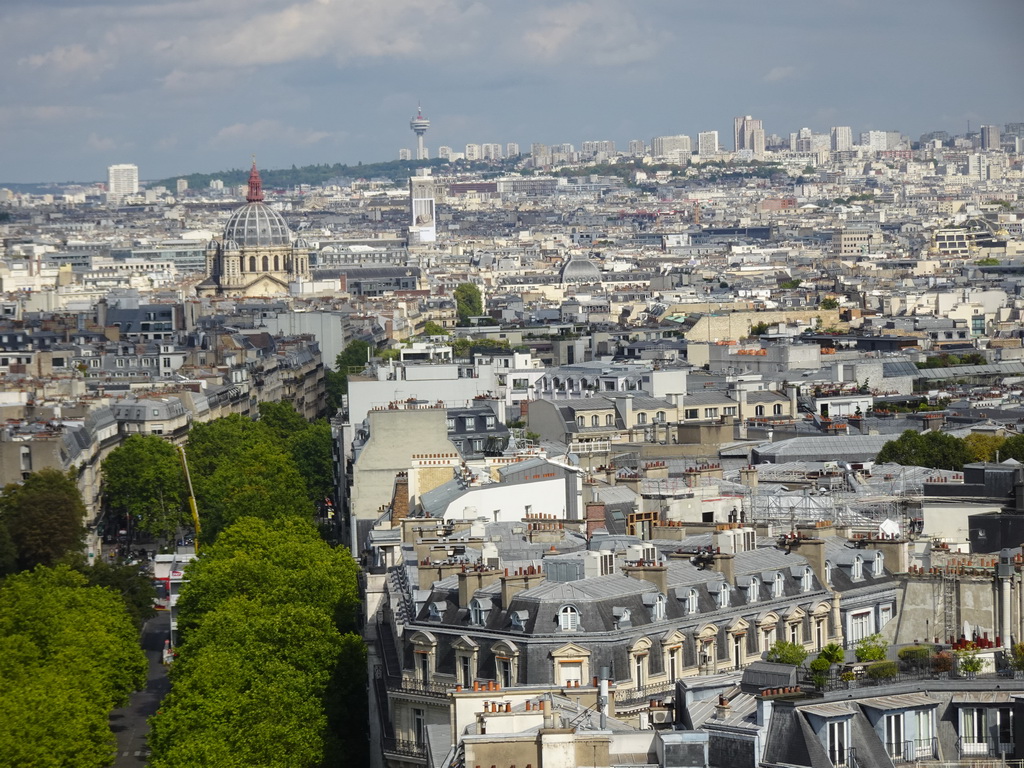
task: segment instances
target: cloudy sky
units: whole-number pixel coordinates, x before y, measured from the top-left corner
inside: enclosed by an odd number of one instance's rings
[[[574,143],[595,139],[627,140],[718,129],[729,146],[733,115],[750,114],[763,119],[766,132],[784,135],[801,127],[901,130],[913,136],[938,129],[961,133],[982,123],[1024,122],[1024,0],[516,0],[501,3],[490,0],[1,0],[0,49],[6,53],[0,80],[0,182],[103,180],[108,163],[136,162],[144,179],[246,166],[253,152],[263,167],[395,159],[399,149],[415,143],[407,124],[419,101],[432,123],[426,145],[462,148],[467,142]]]

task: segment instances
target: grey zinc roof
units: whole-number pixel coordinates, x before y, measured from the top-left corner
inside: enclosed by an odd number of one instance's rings
[[[657,591],[656,587],[648,582],[620,575],[608,575],[570,582],[553,582],[547,581],[535,587],[517,594],[518,599],[543,601],[547,600],[586,601],[637,595],[642,592]]]
[[[939,702],[925,693],[908,693],[862,699],[858,700],[859,705],[885,711],[911,708],[936,706]]]
[[[760,446],[755,450],[760,458],[769,459],[775,463],[785,462],[804,457],[811,461],[813,457],[819,457],[823,460],[842,458],[852,455],[863,456],[876,455],[891,438],[887,435],[843,435],[841,436],[799,437],[777,442],[767,446]]]

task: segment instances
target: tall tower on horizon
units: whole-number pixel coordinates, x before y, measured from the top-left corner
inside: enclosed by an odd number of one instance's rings
[[[416,160],[422,160],[427,159],[426,152],[424,145],[424,136],[430,125],[429,121],[422,113],[421,106],[418,105],[416,116],[410,120],[410,127],[417,137],[417,151]]]

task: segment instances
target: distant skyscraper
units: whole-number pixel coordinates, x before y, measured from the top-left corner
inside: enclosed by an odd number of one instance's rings
[[[445,160],[450,160],[452,153],[452,149],[448,146],[440,146],[438,149],[437,158]]]
[[[646,145],[643,140],[635,139],[629,141],[628,148],[628,154],[635,157],[642,156],[646,153]]]
[[[831,128],[831,151],[846,152],[851,150],[853,145],[853,139],[852,128],[848,126],[837,126]]]
[[[418,104],[417,114],[410,122],[410,127],[417,137],[417,151],[416,160],[423,160],[428,159],[427,151],[424,146],[424,136],[430,125],[429,119],[422,115],[421,107]]]
[[[137,195],[139,191],[139,184],[138,167],[133,164],[117,164],[108,167],[108,180],[107,189],[111,198],[120,200],[127,196]]]
[[[860,138],[860,144],[866,150],[872,152],[880,152],[888,149],[888,141],[887,132],[872,130],[870,131],[862,132]]]
[[[176,182],[176,195],[180,197],[184,196],[189,188],[189,184],[187,179],[178,179]]]
[[[994,125],[982,125],[980,130],[981,140],[981,150],[999,150],[1001,145],[1000,130],[998,126]]]
[[[520,148],[518,143],[513,142],[509,142],[506,146],[505,156],[509,158],[515,157],[520,154]]]
[[[409,230],[409,237],[410,243],[421,243],[434,242],[436,237],[434,186],[433,180],[429,173],[430,168],[418,169],[417,175],[410,179],[411,217],[412,221]]]
[[[483,160],[489,160],[493,161],[502,159],[502,146],[497,143],[485,143],[481,145],[481,155]]]
[[[748,115],[734,118],[734,151],[749,150],[757,157],[764,155],[764,133],[762,121]]]
[[[700,157],[711,157],[718,153],[719,149],[719,143],[718,130],[714,131],[700,132],[698,135],[698,153]]]
[[[666,157],[673,153],[679,153],[688,154],[692,152],[690,136],[684,135],[675,135],[673,136],[660,136],[652,138],[651,147],[652,154],[656,157]]]
[[[399,161],[407,161],[412,159],[412,151],[406,148],[399,149],[398,157]]]
[[[465,147],[465,159],[468,161],[479,161],[482,157],[480,144],[467,144]]]

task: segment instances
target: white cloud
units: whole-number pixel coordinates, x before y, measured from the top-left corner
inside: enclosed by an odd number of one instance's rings
[[[769,70],[763,77],[764,82],[774,83],[793,78],[797,73],[797,69],[795,66],[787,65],[785,66],[776,66]]]
[[[18,67],[32,71],[41,71],[59,78],[78,77],[82,76],[95,79],[113,66],[113,60],[109,53],[90,50],[83,45],[76,43],[65,46],[57,46],[44,53],[25,56],[18,61]]]
[[[69,121],[89,119],[97,116],[98,112],[94,108],[80,106],[46,105],[31,106],[25,105],[14,105],[10,106],[0,106],[0,125],[29,124],[64,123]]]
[[[303,129],[288,125],[273,119],[262,119],[251,122],[239,122],[220,129],[210,142],[215,146],[226,146],[237,147],[241,145],[252,146],[269,143],[304,146],[316,144],[332,138],[337,138],[338,134],[326,131]]]
[[[86,141],[86,145],[88,149],[99,152],[107,152],[119,148],[117,143],[112,137],[102,137],[94,132],[89,135]]]

